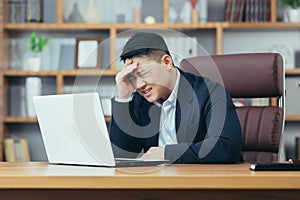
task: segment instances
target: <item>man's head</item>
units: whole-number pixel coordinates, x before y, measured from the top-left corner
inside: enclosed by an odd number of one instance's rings
[[[155,61],[160,62],[161,58],[166,54],[170,56],[170,53],[166,44],[163,38],[159,35],[154,33],[138,32],[131,37],[126,44],[123,49],[123,51],[120,57],[122,61],[126,62],[126,59],[130,59],[130,58],[143,56],[143,55],[148,57],[148,59],[155,60]]]
[[[125,63],[125,66],[137,65],[137,69],[133,71],[130,75],[130,81],[134,87],[137,92],[150,102],[156,101],[160,99],[167,99],[171,93],[174,87],[176,80],[176,70],[174,67],[173,62],[171,57],[167,46],[164,40],[159,34],[141,32],[133,35],[128,41],[125,45],[122,53],[120,57]]]

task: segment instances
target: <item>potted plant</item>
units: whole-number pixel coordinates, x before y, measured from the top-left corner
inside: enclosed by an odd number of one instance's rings
[[[290,22],[300,22],[300,0],[282,0],[280,1],[290,6],[292,8],[287,10],[287,14]]]
[[[28,69],[32,71],[39,71],[41,66],[41,63],[40,54],[43,50],[46,45],[48,44],[49,38],[47,37],[42,36],[35,33],[31,33],[29,39],[29,49],[32,54],[33,55],[28,58]]]

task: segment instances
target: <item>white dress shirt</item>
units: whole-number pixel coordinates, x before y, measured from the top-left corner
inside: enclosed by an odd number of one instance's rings
[[[177,95],[180,76],[180,74],[178,70],[176,68],[177,76],[176,82],[171,94],[168,99],[163,102],[163,104],[157,103],[159,102],[154,102],[157,106],[161,107],[160,124],[160,130],[158,146],[163,147],[168,144],[178,144],[176,133],[175,118],[176,109]]]

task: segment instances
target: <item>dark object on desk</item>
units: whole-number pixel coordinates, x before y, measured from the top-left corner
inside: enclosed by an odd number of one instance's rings
[[[251,164],[250,166],[250,170],[257,171],[300,171],[300,163],[257,163],[255,164]]]

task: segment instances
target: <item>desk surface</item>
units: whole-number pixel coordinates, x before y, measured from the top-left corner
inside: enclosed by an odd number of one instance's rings
[[[300,189],[300,172],[295,171],[283,172],[254,172],[249,170],[249,164],[242,164],[212,165],[208,164],[186,165],[174,165],[158,167],[113,168],[82,166],[60,165],[51,165],[47,163],[39,163],[35,162],[27,163],[10,163],[0,162],[0,189],[10,189],[8,188],[21,189],[33,188],[40,189],[49,189],[53,188],[60,189],[83,189],[87,188],[92,189]]]

